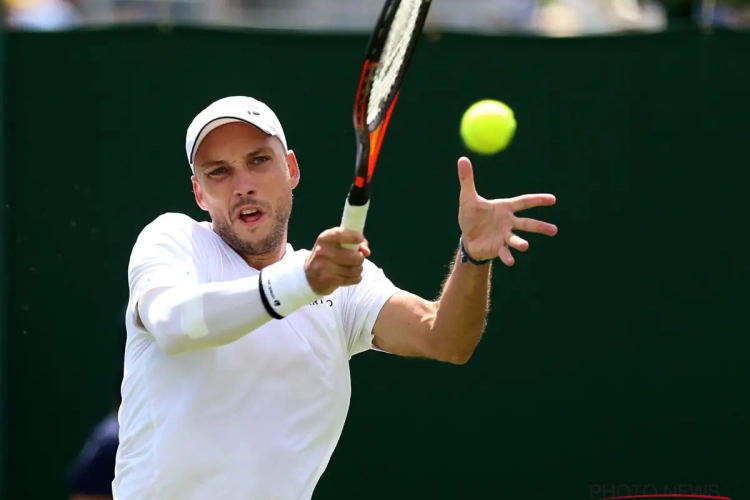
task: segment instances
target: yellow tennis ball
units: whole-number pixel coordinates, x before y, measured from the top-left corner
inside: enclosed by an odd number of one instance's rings
[[[479,154],[488,155],[496,154],[506,148],[513,138],[515,133],[517,124],[512,109],[505,104],[495,100],[482,100],[472,105],[464,114],[461,121],[460,134],[465,146],[470,150]]]

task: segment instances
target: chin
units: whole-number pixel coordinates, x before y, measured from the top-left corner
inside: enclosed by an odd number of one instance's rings
[[[243,241],[251,244],[258,243],[267,237],[269,232],[267,228],[262,226],[258,227],[247,227],[245,224],[241,223],[235,225],[233,229],[236,236]]]

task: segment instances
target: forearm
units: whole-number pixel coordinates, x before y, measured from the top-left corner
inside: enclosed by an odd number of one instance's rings
[[[139,317],[145,329],[151,333],[162,350],[168,354],[177,354],[229,344],[245,336],[272,320],[284,317],[320,297],[311,290],[305,276],[303,263],[283,261],[263,269],[261,274],[263,281],[262,286],[258,275],[229,282],[208,283],[151,290],[142,296],[138,304]]]
[[[464,360],[469,358],[477,345],[485,328],[489,302],[491,267],[492,263],[477,266],[469,262],[462,263],[458,251],[450,273],[444,284],[437,306],[437,310],[432,329],[434,339],[448,358]]]

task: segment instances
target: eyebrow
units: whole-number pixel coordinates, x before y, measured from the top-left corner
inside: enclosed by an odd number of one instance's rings
[[[246,160],[256,157],[262,154],[270,155],[273,153],[273,149],[269,146],[261,146],[247,153],[244,157],[245,161]],[[210,160],[204,162],[200,164],[200,169],[208,169],[213,167],[222,166],[227,166],[228,162],[224,160]]]

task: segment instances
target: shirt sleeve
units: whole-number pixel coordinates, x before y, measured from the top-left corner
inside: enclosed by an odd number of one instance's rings
[[[195,233],[205,230],[188,216],[177,214],[164,214],[145,227],[139,236],[132,250],[128,271],[128,276],[130,295],[130,303],[133,307],[142,295],[151,289],[163,287],[194,285],[199,283],[202,258],[200,239]]]
[[[347,293],[343,308],[343,322],[347,337],[350,357],[367,350],[373,349],[372,343],[373,339],[372,329],[382,308],[389,299],[400,290],[386,276],[383,270],[366,259],[363,268],[363,280],[358,284],[347,288]]]

